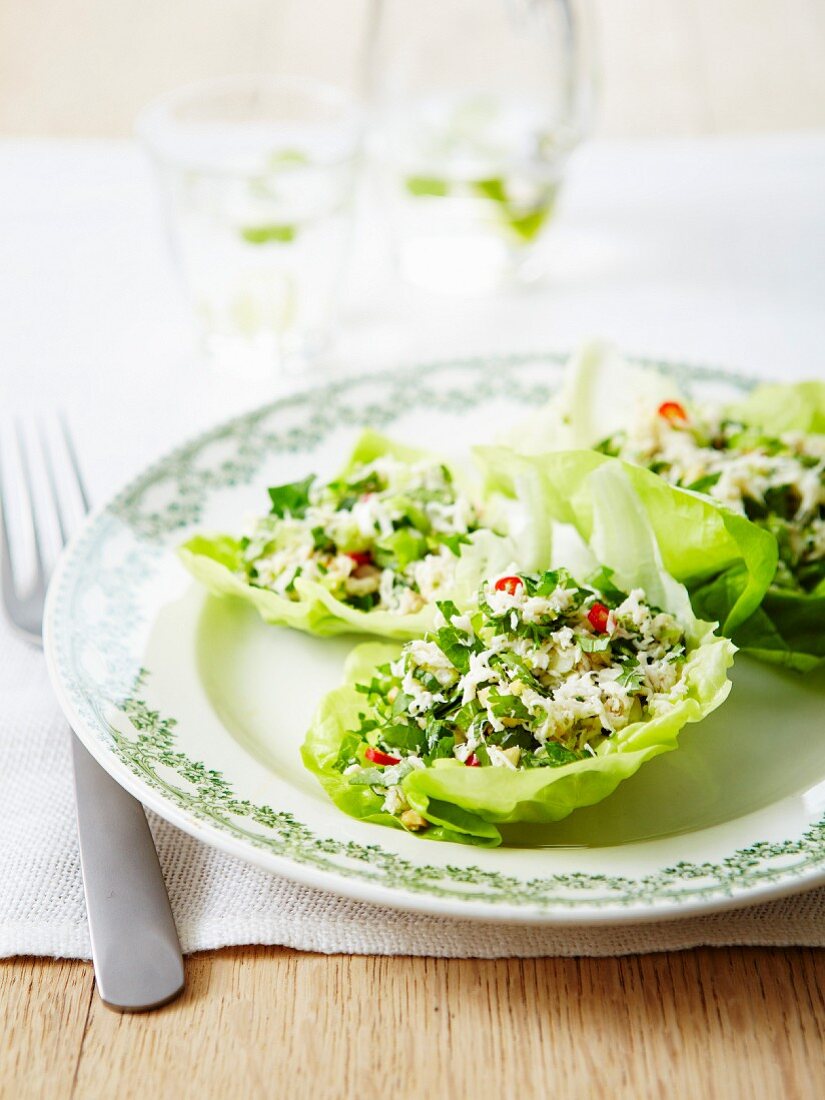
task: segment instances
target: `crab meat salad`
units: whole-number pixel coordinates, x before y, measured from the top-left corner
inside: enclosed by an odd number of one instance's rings
[[[301,598],[295,584],[302,577],[318,582],[343,603],[366,612],[377,608],[399,615],[414,613],[433,600],[452,580],[457,559],[482,521],[479,508],[457,489],[447,466],[423,460],[410,465],[388,455],[367,463],[326,484],[311,476],[304,481],[269,489],[272,505],[270,514],[256,521],[243,545],[242,572],[249,583],[296,601]]]
[[[270,620],[324,634],[356,629],[399,637],[412,637],[429,627],[437,600],[471,595],[485,569],[507,560],[513,547],[488,519],[484,505],[462,486],[446,463],[366,433],[345,470],[329,482],[314,476],[269,488],[270,512],[252,520],[242,537],[196,538],[183,545],[183,560],[210,588],[244,595]]]
[[[729,402],[693,402],[681,394],[670,372],[625,361],[612,349],[596,342],[585,345],[569,363],[563,386],[551,401],[505,435],[501,442],[543,468],[540,478],[553,483],[554,519],[568,521],[577,507],[572,482],[598,459],[634,465],[633,486],[651,513],[668,570],[689,588],[697,616],[719,622],[741,650],[760,660],[806,672],[825,662],[825,405],[825,382],[760,384],[745,392],[741,380],[728,379]],[[512,482],[512,460],[496,464]],[[578,509],[579,528],[589,523]]]
[[[607,595],[587,585],[580,585],[562,570],[541,575],[507,575],[483,586],[477,613],[461,615],[451,603],[440,603],[436,630],[424,640],[408,642],[398,660],[382,667],[369,685],[359,685],[373,709],[357,733],[366,762],[416,767],[450,755],[466,766],[515,768],[554,767],[591,755],[612,734],[645,716],[672,693],[683,693],[685,634],[674,617],[649,606],[641,590]],[[351,783],[373,782],[373,768],[361,766],[354,742],[346,746],[340,763]],[[391,785],[384,808],[404,806],[401,788]]]
[[[640,587],[621,591],[608,568],[581,584],[562,568],[535,574],[510,570],[482,583],[473,607],[461,612],[452,601],[439,601],[433,630],[399,649],[367,645],[353,651],[346,683],[324,702],[304,747],[304,759],[339,806],[355,816],[403,828],[424,837],[487,844],[501,843],[501,823],[550,822],[606,796],[647,758],[675,747],[678,730],[718,706],[730,688],[725,674],[734,650],[730,643],[714,636],[709,624],[686,623],[651,602]]]
[[[790,431],[775,436],[734,416],[717,411],[693,409],[673,398],[640,412],[633,424],[597,444],[597,450],[643,466],[675,485],[707,495],[770,531],[775,536],[780,555],[774,585],[810,592],[825,582],[825,435]]]

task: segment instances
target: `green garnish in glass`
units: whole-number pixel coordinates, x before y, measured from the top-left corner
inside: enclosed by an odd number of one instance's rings
[[[297,232],[297,227],[293,225],[265,225],[261,226],[244,227],[240,231],[241,237],[248,243],[257,245],[275,242],[280,243],[289,243],[295,240]]]
[[[405,181],[405,185],[410,194],[417,196],[443,197],[447,195],[449,191],[449,183],[443,179],[413,176],[409,176]]]

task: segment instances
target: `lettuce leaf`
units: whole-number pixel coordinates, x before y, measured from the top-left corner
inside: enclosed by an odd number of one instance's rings
[[[359,727],[359,713],[364,710],[365,697],[354,689],[357,683],[369,682],[376,668],[397,658],[402,648],[398,644],[366,643],[355,647],[345,664],[343,685],[329,693],[321,702],[301,750],[304,765],[317,777],[327,794],[339,809],[351,816],[367,822],[404,830],[399,819],[382,810],[383,795],[374,793],[370,787],[350,784],[348,777],[335,768],[342,740],[350,731]],[[500,842],[500,831],[482,821],[475,821],[475,815],[450,814],[449,809],[437,827],[426,831],[423,835],[428,839],[496,846]]]
[[[720,622],[723,632],[730,634],[758,608],[776,571],[777,549],[774,536],[744,518],[714,504],[705,496],[673,487],[653,473],[593,451],[552,452],[531,456],[517,455],[503,448],[476,448],[474,454],[485,475],[489,490],[521,497],[535,508],[540,500],[546,516],[559,523],[572,526],[587,543],[591,540],[595,523],[604,509],[614,507],[609,497],[603,497],[599,511],[595,511],[592,480],[598,471],[621,470],[644,508],[658,544],[664,567],[675,579],[693,589],[728,571],[732,572],[713,609],[712,621]]]
[[[728,534],[741,547],[741,561],[719,566],[715,576],[700,577],[687,570],[665,550],[665,560],[674,574],[689,585],[697,612],[707,619],[719,621],[738,647],[760,660],[806,671],[825,661],[825,590],[806,593],[771,584],[757,607],[751,599],[761,584],[766,560],[763,541],[753,537],[754,524],[706,497],[719,512]],[[570,362],[560,394],[502,438],[522,455],[591,447],[630,424],[641,401],[650,404],[668,399],[685,400],[676,382],[654,370],[626,362],[611,346],[595,342],[585,345]],[[825,382],[807,381],[794,384],[766,384],[758,386],[745,398],[724,408],[725,414],[772,436],[791,431],[825,434]],[[695,540],[688,537],[684,543],[685,557],[693,557]],[[687,526],[679,526],[679,539],[685,538]],[[717,557],[711,553],[706,560],[709,566]],[[753,618],[744,620],[749,605]]]
[[[647,369],[628,363],[612,345],[599,341],[591,341],[584,344],[571,358],[566,367],[562,387],[552,399],[498,438],[497,443],[523,454],[540,454],[550,451],[590,448],[626,426],[634,417],[640,401],[659,403],[668,399],[678,399],[682,396],[673,380]]]
[[[588,482],[592,510],[599,517],[592,527],[592,549],[625,587],[644,587],[658,604],[679,617],[688,637],[683,694],[674,691],[654,714],[623,729],[601,745],[595,756],[554,767],[514,771],[494,767],[468,768],[453,758],[436,759],[431,767],[411,772],[400,782],[409,805],[429,821],[433,827],[415,835],[426,839],[454,841],[490,846],[502,843],[499,826],[515,822],[553,823],[578,808],[601,801],[651,757],[677,748],[679,733],[686,724],[701,720],[724,701],[730,689],[727,673],[735,648],[729,640],[715,636],[711,625],[695,618],[686,591],[664,571],[660,550],[647,513],[625,472],[612,466]],[[400,821],[381,809],[383,797],[367,788],[352,785],[335,767],[342,741],[357,727],[366,702],[355,684],[369,683],[377,667],[398,657],[402,647],[370,644],[355,648],[345,668],[344,683],[322,700],[302,748],[303,763],[316,775],[332,801],[347,814],[371,823],[403,828]]]
[[[766,384],[758,386],[745,400],[729,407],[728,411],[730,415],[771,435],[778,435],[790,431],[825,434],[825,382],[806,381],[794,384]]]
[[[431,627],[435,608],[428,606],[412,614],[399,615],[380,610],[362,611],[336,598],[319,583],[299,576],[294,584],[300,599],[293,601],[268,590],[248,584],[238,573],[243,561],[241,540],[225,534],[208,535],[198,534],[186,541],[179,549],[179,557],[190,573],[215,596],[240,598],[255,607],[265,622],[286,626],[321,636],[352,632],[378,635],[400,639],[418,638]],[[470,535],[457,560],[453,586],[442,595],[461,605],[472,599],[483,576],[501,571],[512,562],[516,551],[514,542],[487,530],[480,530]],[[426,452],[390,440],[372,431],[366,431],[359,438],[342,472],[344,476],[358,465],[369,463],[386,454],[409,464],[432,456]],[[290,501],[300,500],[302,482],[286,487]],[[467,483],[462,473],[451,469],[454,479],[463,487]]]
[[[732,633],[732,639],[739,649],[762,661],[787,667],[802,672],[812,671],[825,659],[825,592],[806,593],[774,586],[768,590],[759,608]],[[719,576],[692,593],[692,601],[697,613],[712,619],[730,600],[730,589],[738,584],[737,572],[733,570]]]
[[[733,633],[733,639],[738,647],[765,662],[781,665],[803,672],[809,671],[825,661],[825,585],[820,584],[810,592],[772,585],[766,594],[759,609]],[[806,381],[794,384],[766,384],[756,387],[746,399],[730,406],[726,411],[731,416],[770,435],[779,435],[786,432],[825,434],[825,382]],[[694,593],[694,605],[704,614],[713,614],[716,607],[724,606],[731,578],[722,576]]]

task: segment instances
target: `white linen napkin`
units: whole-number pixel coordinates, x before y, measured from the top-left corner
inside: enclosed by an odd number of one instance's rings
[[[611,955],[678,949],[701,945],[825,945],[825,888],[759,906],[702,917],[616,927],[548,928],[467,922],[397,911],[349,900],[292,883],[207,846],[150,813],[151,822],[184,952],[242,944],[278,944],[303,950],[336,953],[471,957]],[[68,732],[50,688],[42,654],[16,639],[3,622],[0,633],[0,956],[24,954],[88,958],[90,951],[75,828]]]

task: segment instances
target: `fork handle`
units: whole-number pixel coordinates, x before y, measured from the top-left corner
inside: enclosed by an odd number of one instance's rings
[[[141,803],[117,783],[72,734],[78,834],[94,969],[99,995],[108,1008],[125,1012],[148,1010],[174,999],[183,989],[184,977],[182,954],[154,843]]]

